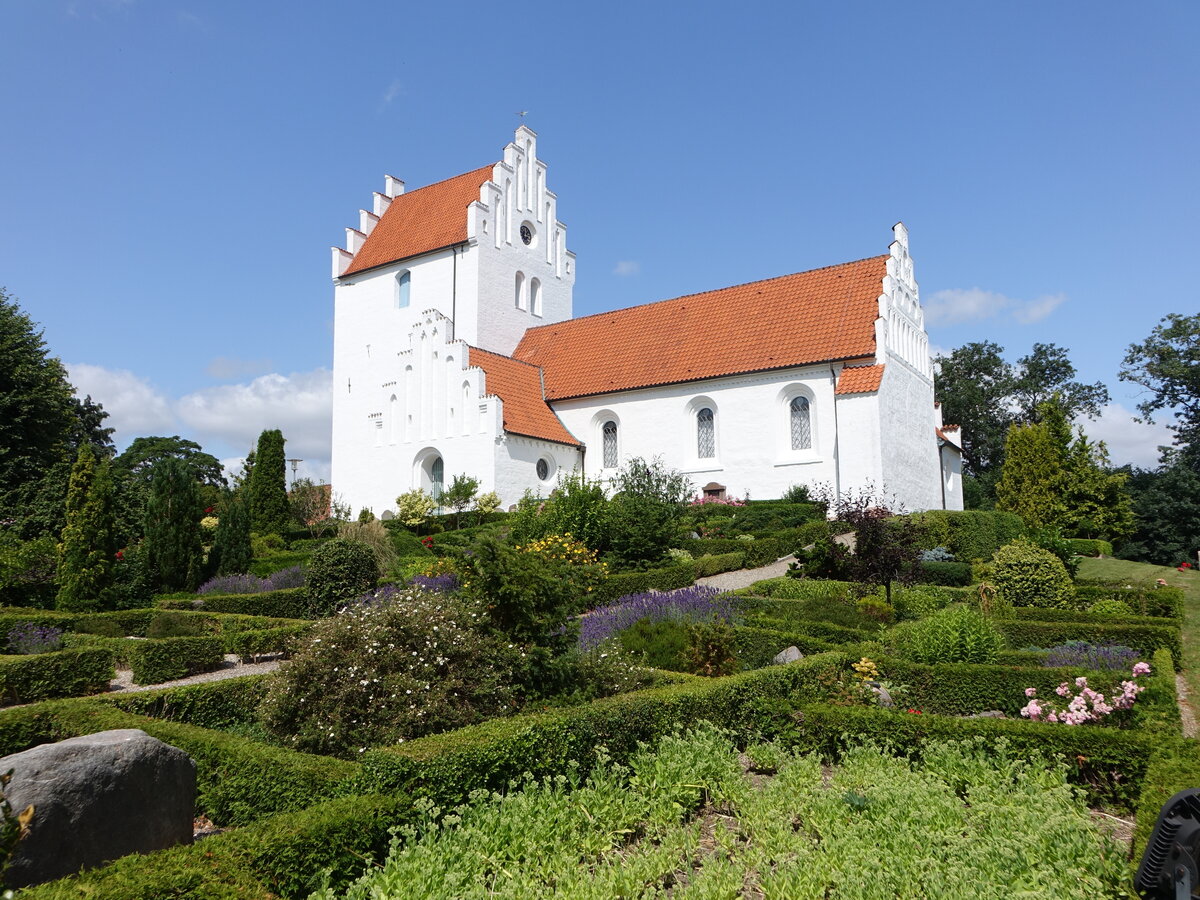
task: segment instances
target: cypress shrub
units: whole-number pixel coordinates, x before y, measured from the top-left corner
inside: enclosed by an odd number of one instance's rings
[[[145,546],[151,578],[162,591],[193,591],[200,582],[202,562],[202,548],[200,520],[203,507],[198,485],[191,469],[180,459],[167,457],[154,464],[145,521]]]
[[[286,491],[286,464],[284,447],[285,441],[279,429],[262,431],[256,449],[254,466],[250,476],[249,489],[250,518],[253,531],[260,534],[278,533],[288,528],[291,521],[291,514]]]
[[[329,541],[314,551],[307,572],[307,591],[311,614],[319,617],[332,614],[338,605],[374,589],[380,574],[374,553],[370,547],[360,542],[338,538]]]
[[[249,571],[252,558],[249,511],[241,497],[231,495],[226,498],[221,508],[213,546],[210,556],[210,568],[218,575],[243,574]]]
[[[71,474],[66,504],[66,522],[59,547],[57,609],[73,611],[86,611],[102,608],[111,597],[116,551],[115,523],[111,474],[108,459],[98,459],[90,444],[81,447]]]

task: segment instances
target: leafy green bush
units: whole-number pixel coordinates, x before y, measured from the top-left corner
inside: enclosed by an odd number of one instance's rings
[[[152,639],[178,637],[198,637],[212,632],[212,620],[205,617],[190,616],[184,613],[167,611],[155,616],[145,633],[146,637]]]
[[[121,693],[103,697],[101,701],[128,712],[161,720],[219,730],[250,725],[257,721],[257,710],[267,690],[265,675],[253,675],[183,686],[178,686],[132,693]]]
[[[1077,602],[1086,606],[1100,599],[1118,599],[1126,603],[1141,616],[1152,616],[1182,618],[1184,593],[1180,588],[1168,586],[1149,586],[1118,583],[1085,582],[1076,585]]]
[[[455,597],[411,589],[389,591],[384,599],[368,604],[356,604],[315,625],[309,637],[298,646],[290,664],[273,674],[260,712],[264,726],[288,745],[305,751],[348,756],[367,748],[459,727],[513,711],[517,698],[512,686],[522,664],[521,651],[504,638],[484,635],[476,624],[483,618],[483,608]]]
[[[159,605],[164,608],[175,609],[198,609],[213,612],[296,619],[309,618],[311,614],[308,596],[304,588],[290,588],[282,590],[253,594],[208,595],[194,600],[160,600]]]
[[[1110,558],[1113,554],[1113,545],[1108,541],[1096,539],[1068,539],[1066,542],[1072,551],[1079,556],[1094,557],[1104,556]]]
[[[689,586],[694,582],[695,572],[693,563],[680,563],[667,567],[637,572],[610,574],[601,581],[588,596],[587,605],[593,607],[613,602],[622,596],[656,590],[667,591]]]
[[[1094,615],[1108,619],[1123,619],[1133,616],[1133,611],[1128,604],[1116,599],[1099,600],[1088,607],[1088,611]]]
[[[78,696],[104,691],[115,676],[112,651],[105,648],[79,648],[29,656],[0,657],[0,693],[6,704],[28,703],[53,698]]]
[[[262,558],[256,557],[252,562],[249,568],[249,573],[262,578],[267,578],[285,569],[296,567],[306,567],[311,560],[312,554],[305,552],[278,552]]]
[[[1074,593],[1070,577],[1061,562],[1053,554],[1034,545],[1026,540],[1019,540],[1002,547],[993,558],[993,578],[1003,597],[1013,606],[1027,606],[1069,608],[1073,605]]]
[[[370,547],[360,542],[338,538],[329,541],[314,552],[307,573],[307,583],[306,587],[311,613],[320,616],[330,615],[339,605],[374,589],[380,574],[374,553]]]
[[[138,641],[129,651],[129,661],[135,683],[145,685],[180,679],[190,675],[214,670],[220,667],[224,661],[223,641],[217,637],[174,637],[155,640]]]
[[[1013,619],[997,623],[1011,647],[1050,647],[1074,640],[1081,640],[1100,645],[1121,645],[1130,647],[1148,656],[1163,648],[1171,651],[1177,670],[1181,664],[1182,654],[1179,628],[1106,621],[1099,623],[1060,621],[1047,622]]]
[[[972,560],[989,558],[1002,546],[1025,534],[1024,524],[1019,517],[1011,513],[991,510],[969,510],[963,511],[933,510],[912,515],[925,528],[924,543],[927,550],[940,546],[950,550],[958,560],[968,562]]]
[[[308,635],[313,626],[310,622],[304,624],[229,633],[222,638],[225,652],[238,655],[244,662],[254,662],[264,655],[290,655],[298,640]]]
[[[688,640],[685,656],[690,673],[710,677],[729,675],[738,670],[738,663],[735,651],[735,636],[733,627],[726,622],[720,620],[711,622],[690,623],[686,625]]]
[[[708,555],[702,556],[692,562],[696,579],[742,568],[745,554],[738,552],[732,552],[716,555]],[[682,562],[687,560],[678,560]]]
[[[921,561],[919,581],[938,585],[953,586],[969,586],[972,582],[972,569],[969,563],[949,561]]]
[[[686,671],[684,655],[688,648],[688,632],[685,622],[668,619],[654,621],[648,619],[642,619],[618,633],[617,639],[624,650],[643,661],[644,665],[657,669],[676,671]]]
[[[850,582],[816,579],[796,579],[785,577],[778,577],[753,583],[747,590],[750,595],[795,600],[819,599],[824,600],[843,600],[849,597],[854,589]]]
[[[925,664],[946,663],[992,663],[1004,645],[1004,637],[994,624],[974,609],[956,605],[944,609],[925,619],[899,626],[890,634],[890,641],[902,659]]]

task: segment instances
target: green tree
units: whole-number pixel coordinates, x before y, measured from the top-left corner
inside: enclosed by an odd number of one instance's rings
[[[115,555],[117,550],[116,527],[113,511],[113,486],[108,459],[99,456],[88,443],[81,447],[71,474],[66,503],[66,523],[58,550],[58,581],[57,608],[69,611],[87,611],[113,606],[111,591],[114,578]]]
[[[249,572],[252,556],[249,515],[244,498],[231,492],[226,495],[218,510],[219,516],[213,546],[210,552],[209,567],[216,575],[243,574]]]
[[[195,589],[199,583],[202,561],[202,546],[200,520],[203,510],[199,487],[191,471],[183,461],[168,456],[153,467],[144,528],[148,570],[154,586],[168,592]]]
[[[291,519],[286,488],[286,464],[284,447],[285,443],[281,430],[263,430],[259,437],[249,484],[249,499],[252,529],[258,534],[277,533],[287,528]]]
[[[1102,442],[1091,442],[1080,429],[1067,454],[1067,478],[1065,502],[1067,509],[1065,530],[1077,537],[1098,537],[1111,540],[1124,538],[1132,532],[1134,524],[1133,502],[1126,486],[1128,476],[1123,472],[1113,470],[1110,465],[1106,445]]]
[[[151,471],[156,463],[165,458],[174,458],[181,461],[192,471],[197,482],[212,488],[224,488],[227,484],[222,465],[217,458],[203,451],[200,444],[177,436],[159,436],[137,437],[114,461],[114,465],[124,469],[148,486]]]
[[[1027,423],[1040,421],[1043,405],[1052,400],[1069,421],[1084,416],[1093,419],[1100,415],[1102,407],[1111,400],[1109,392],[1102,382],[1085,384],[1075,380],[1076,370],[1069,358],[1067,349],[1051,344],[1035,343],[1030,353],[1018,360],[1012,387],[1012,400],[1017,421]]]
[[[1015,377],[1012,367],[1003,358],[1003,347],[991,342],[978,342],[967,344],[937,359],[936,397],[942,405],[943,421],[961,426],[964,470],[970,475],[978,477],[998,466],[1003,459],[1004,445],[1012,419],[1009,403]]]
[[[693,495],[694,488],[689,479],[681,473],[665,466],[661,459],[647,460],[636,456],[627,462],[612,479],[614,495],[606,510],[607,534],[611,553],[624,565],[636,565],[660,560],[677,536],[685,501]]]
[[[25,537],[61,532],[70,472],[80,445],[88,442],[105,451],[111,447],[111,429],[101,427],[105,412],[88,398],[82,402],[75,397],[61,361],[50,355],[41,331],[6,291],[0,287],[0,519],[14,520]]]
[[[1175,443],[1194,470],[1200,473],[1200,314],[1189,316],[1170,314],[1160,321],[1145,341],[1130,345],[1119,372],[1120,379],[1137,384],[1151,392],[1151,396],[1137,406],[1144,420],[1148,420],[1155,411],[1172,409],[1176,422],[1171,427],[1175,434]]]
[[[1200,544],[1200,473],[1182,459],[1179,451],[1169,451],[1164,456],[1161,466],[1153,471],[1128,469],[1128,487],[1132,496],[1135,515],[1134,528],[1127,541],[1121,544],[1116,555],[1122,558],[1162,565],[1176,565],[1185,560],[1195,563]]]
[[[1065,494],[1066,490],[1065,453],[1051,427],[1044,423],[1010,426],[1006,447],[1003,473],[996,485],[996,508],[1018,514],[1030,528],[1057,528],[1063,525],[1066,517]]]
[[[459,529],[461,513],[471,506],[477,495],[480,483],[478,478],[463,474],[454,476],[449,487],[444,490],[440,498],[442,505],[453,509],[455,514],[455,528]]]

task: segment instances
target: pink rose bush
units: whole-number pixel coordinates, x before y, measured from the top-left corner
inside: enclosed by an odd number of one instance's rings
[[[1131,709],[1136,698],[1145,688],[1132,680],[1123,680],[1110,698],[1091,688],[1086,677],[1082,676],[1075,679],[1073,688],[1070,682],[1064,682],[1057,687],[1054,692],[1060,700],[1038,699],[1036,688],[1025,688],[1025,694],[1029,701],[1021,711],[1021,715],[1032,720],[1071,725],[1080,725],[1089,722],[1097,722],[1117,711]],[[1139,662],[1133,666],[1131,674],[1133,679],[1151,672],[1150,664]]]

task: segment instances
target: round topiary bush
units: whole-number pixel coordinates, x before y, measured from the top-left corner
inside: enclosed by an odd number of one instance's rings
[[[1091,613],[1109,619],[1119,619],[1134,616],[1133,610],[1129,605],[1122,601],[1114,599],[1099,600],[1087,609]]]
[[[315,626],[291,660],[272,676],[258,715],[266,729],[289,746],[306,752],[352,757],[364,748],[385,745],[456,728],[515,711],[517,704],[513,685],[523,652],[502,637],[486,635],[475,626],[483,616],[478,606],[455,596],[387,585],[366,602],[353,604]]]
[[[311,613],[319,617],[330,615],[341,604],[374,589],[380,575],[375,554],[371,548],[360,542],[339,538],[328,541],[314,551],[306,572],[306,587]]]
[[[1074,590],[1071,578],[1063,564],[1057,557],[1025,540],[1020,539],[1000,548],[993,557],[992,577],[1002,596],[1011,606],[1070,609],[1074,606]]]
[[[1004,644],[1003,636],[993,623],[974,609],[959,604],[946,608],[927,618],[900,626],[893,630],[891,642],[896,653],[903,659],[923,664],[952,663],[969,663],[982,664],[993,663]]]

